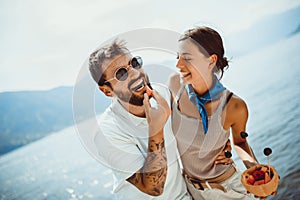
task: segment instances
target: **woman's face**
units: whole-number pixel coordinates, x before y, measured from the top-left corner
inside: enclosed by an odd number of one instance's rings
[[[190,38],[189,38],[179,42],[178,57],[177,56],[178,60],[176,67],[180,70],[180,74],[186,83],[187,84],[191,84],[195,86],[199,85],[200,84],[206,84],[207,86],[206,80],[208,80],[211,76],[212,75],[213,63],[211,58],[206,56],[200,52],[199,48],[197,45],[197,43]]]

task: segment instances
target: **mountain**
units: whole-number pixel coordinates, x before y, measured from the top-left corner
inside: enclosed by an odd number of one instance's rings
[[[51,133],[62,129],[73,124],[72,100],[73,92],[73,87],[59,87],[54,89],[45,91],[30,91],[8,92],[0,93],[0,149],[0,155],[6,153],[19,147],[41,138]],[[107,101],[97,93],[96,93],[95,97],[97,101],[103,102],[97,105],[96,113],[103,112],[104,108],[108,105],[109,101]]]

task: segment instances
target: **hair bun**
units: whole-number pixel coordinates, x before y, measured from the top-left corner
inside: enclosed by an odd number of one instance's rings
[[[228,62],[229,62],[227,58],[228,57],[222,57],[224,58],[220,59],[220,65],[219,67],[222,71],[227,65],[228,67]]]

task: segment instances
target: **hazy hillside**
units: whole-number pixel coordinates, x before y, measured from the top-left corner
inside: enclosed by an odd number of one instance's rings
[[[61,87],[46,91],[32,91],[6,92],[0,93],[0,149],[0,155],[21,146],[43,137],[49,133],[56,131],[73,124],[72,99],[73,91],[73,87]],[[95,96],[95,98],[104,103],[97,105],[97,113],[101,113],[108,103],[104,101],[105,99],[100,97],[100,93]]]

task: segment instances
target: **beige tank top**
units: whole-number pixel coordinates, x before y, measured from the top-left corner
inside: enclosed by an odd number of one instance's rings
[[[178,100],[185,88],[183,84],[182,84],[174,100],[172,116],[172,124],[173,132],[177,140],[178,148],[182,160],[182,164],[186,174],[191,177],[203,180],[217,177],[225,172],[230,166],[221,164],[217,165],[214,162],[215,158],[222,152],[224,147],[230,136],[230,131],[223,128],[221,121],[221,115],[228,91],[226,90],[222,93],[218,108],[213,112],[211,116],[208,116],[208,130],[205,135],[201,119],[189,117],[181,113],[178,108]]]

